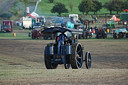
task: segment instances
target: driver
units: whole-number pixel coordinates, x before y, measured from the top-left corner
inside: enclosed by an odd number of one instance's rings
[[[56,37],[56,41],[58,46],[57,45],[58,50],[58,54],[62,53],[61,52],[61,45],[65,45],[66,43],[66,42],[70,41],[68,37],[67,38],[66,34],[62,33],[64,34],[60,34],[60,35]]]
[[[58,54],[60,54],[61,50],[60,52],[61,46],[62,45],[64,45],[65,37],[67,37],[63,34],[60,34],[59,36],[59,40],[57,37],[58,43]]]

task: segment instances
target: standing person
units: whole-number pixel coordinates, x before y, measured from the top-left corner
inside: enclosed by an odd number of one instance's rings
[[[24,32],[25,27],[23,26],[22,28]]]
[[[95,34],[99,33],[98,32],[98,30],[96,26],[95,28]]]
[[[102,36],[104,40],[105,38],[105,32],[103,28],[102,30]]]
[[[89,31],[87,29],[86,34],[86,39],[88,39],[88,37]]]

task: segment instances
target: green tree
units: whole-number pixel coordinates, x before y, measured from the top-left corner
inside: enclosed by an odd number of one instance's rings
[[[128,0],[126,1],[124,1],[122,5],[122,9],[125,10],[123,9],[128,9]]]
[[[82,0],[82,1],[79,5],[78,7],[79,11],[83,13],[84,15],[85,11],[87,16],[89,12],[94,9],[94,4],[92,0]]]
[[[71,2],[70,1],[69,6],[72,12],[73,8],[73,3]]]
[[[10,8],[9,12],[15,16],[19,16],[23,15],[25,8],[25,7],[22,3],[17,1],[18,2],[15,2],[12,8]]]
[[[64,4],[60,3],[56,3],[51,10],[52,13],[58,13],[60,17],[61,15],[61,13],[67,13],[68,11],[68,9],[66,9]]]
[[[111,0],[110,1],[105,3],[104,6],[106,9],[110,11],[110,13],[111,15],[113,10],[114,12],[114,8]]]
[[[32,0],[18,0],[21,2],[26,3],[26,4],[30,2]]]
[[[116,11],[118,15],[118,11],[119,12],[121,12],[123,8],[122,6],[123,4],[122,0],[112,0],[112,4],[113,4],[114,11]],[[127,4],[128,4],[128,3],[127,2]]]
[[[20,2],[27,3],[32,3],[30,2],[34,3],[38,1],[39,0],[19,0]]]
[[[26,7],[29,3],[34,3],[38,1],[36,0],[18,0],[21,2],[25,4]]]
[[[9,12],[4,13],[0,14],[0,18],[6,19],[10,19],[12,16],[13,15]]]
[[[112,11],[116,11],[118,15],[118,12],[121,12],[123,8],[123,1],[121,0],[110,0],[110,1],[105,3],[104,7],[108,9],[110,12],[111,15],[112,13]]]
[[[93,0],[94,5],[94,9],[91,11],[94,12],[95,15],[98,11],[100,11],[101,8],[102,10],[102,3],[97,0]]]
[[[55,1],[53,0],[49,0],[50,3],[53,3]]]

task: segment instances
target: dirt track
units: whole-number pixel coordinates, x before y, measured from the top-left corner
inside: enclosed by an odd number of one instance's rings
[[[128,79],[128,40],[94,40],[80,40],[80,42],[84,48],[84,52],[88,50],[92,53],[92,69],[87,70],[84,65],[82,69],[76,70],[68,69],[70,70],[65,70],[63,65],[61,65],[55,70],[46,70],[44,63],[43,55],[44,47],[45,47],[47,43],[51,42],[52,41],[40,40],[16,40],[0,39],[0,85],[42,85],[46,84],[47,85],[52,84],[56,85],[61,85],[67,84],[76,85],[80,84],[85,85],[127,85]]]

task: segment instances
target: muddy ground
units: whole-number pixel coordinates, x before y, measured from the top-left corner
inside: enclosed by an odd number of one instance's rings
[[[63,65],[59,65],[57,69],[53,70],[48,70],[45,68],[44,61],[44,48],[46,44],[52,42],[49,40],[30,40],[6,39],[0,38],[0,85],[65,85],[69,84],[70,85],[127,85],[128,83],[128,39],[118,39],[120,40],[109,39],[103,40],[105,39],[99,39],[79,40],[79,41],[82,45],[84,48],[84,52],[89,51],[91,52],[92,56],[92,68],[88,70],[89,69],[86,69],[84,64],[83,62],[83,67],[82,69],[74,70],[73,69],[65,70]]]

